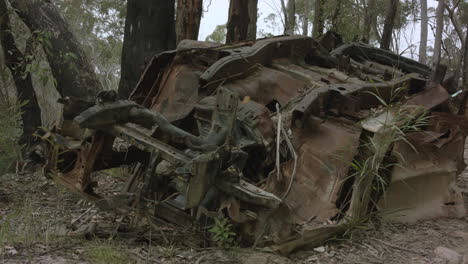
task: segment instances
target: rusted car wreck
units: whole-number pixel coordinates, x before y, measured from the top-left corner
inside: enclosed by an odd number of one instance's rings
[[[183,41],[177,50],[162,53],[152,59],[129,100],[117,100],[114,92],[101,92],[93,103],[70,99],[65,100],[63,125],[43,137],[50,142],[47,169],[55,172],[55,178],[73,191],[95,201],[101,208],[125,211],[134,208],[149,210],[157,216],[182,225],[194,225],[202,219],[223,213],[236,225],[243,240],[257,243],[267,240],[274,249],[286,254],[304,245],[315,246],[344,232],[350,219],[361,218],[376,210],[393,211],[395,220],[408,222],[437,217],[456,217],[465,215],[463,200],[455,185],[456,177],[464,168],[463,155],[465,136],[463,115],[458,115],[460,104],[451,87],[444,87],[444,69],[433,71],[426,66],[389,52],[358,43],[336,46],[325,38],[320,41],[301,36],[289,36],[221,46],[208,43]],[[107,197],[95,192],[96,183],[93,172],[126,164],[129,166],[128,181],[120,195]],[[118,149],[115,142],[127,147]]]

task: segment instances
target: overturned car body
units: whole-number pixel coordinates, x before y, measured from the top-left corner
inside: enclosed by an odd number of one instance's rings
[[[118,100],[113,92],[102,92],[93,103],[70,99],[65,100],[64,121],[61,127],[43,137],[50,143],[47,168],[55,173],[55,178],[70,189],[96,202],[101,208],[125,211],[134,208],[149,210],[157,216],[182,225],[196,225],[202,220],[222,213],[238,226],[243,239],[252,243],[267,240],[276,244],[280,252],[287,253],[301,246],[320,243],[342,232],[349,217],[362,217],[375,210],[388,210],[396,220],[408,222],[437,217],[456,217],[465,215],[463,200],[455,185],[457,175],[464,169],[463,154],[465,136],[464,117],[458,114],[451,90],[443,86],[443,73],[433,72],[426,66],[392,53],[361,44],[347,44],[336,47],[325,38],[321,41],[301,36],[271,38],[231,45],[218,46],[213,44],[183,42],[177,50],[163,53],[153,58],[129,100]],[[109,197],[95,192],[96,183],[94,171],[125,165],[129,166],[127,183],[119,195]]]

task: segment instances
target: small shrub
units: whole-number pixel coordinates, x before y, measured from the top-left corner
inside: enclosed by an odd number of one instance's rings
[[[215,242],[217,246],[224,249],[233,247],[235,244],[235,238],[236,234],[233,230],[233,225],[229,223],[227,218],[223,217],[221,218],[214,218],[215,222],[214,226],[208,230],[211,233],[213,242]]]

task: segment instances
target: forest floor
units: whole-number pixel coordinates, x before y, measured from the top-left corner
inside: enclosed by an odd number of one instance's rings
[[[93,206],[57,186],[51,181],[44,178],[40,173],[24,175],[5,175],[0,177],[0,263],[36,263],[40,264],[51,263],[192,263],[200,264],[215,263],[283,264],[292,263],[468,263],[468,216],[462,219],[443,219],[424,221],[414,224],[398,224],[377,229],[370,228],[347,240],[334,242],[322,247],[295,253],[287,258],[258,249],[238,248],[224,250],[207,246],[208,235],[178,228],[169,224],[153,223],[158,226],[150,231],[135,224],[130,228],[122,222],[123,216],[96,210]],[[468,207],[468,169],[459,178],[458,186],[462,189]],[[91,229],[95,235],[86,238]],[[74,232],[71,226],[79,227]]]

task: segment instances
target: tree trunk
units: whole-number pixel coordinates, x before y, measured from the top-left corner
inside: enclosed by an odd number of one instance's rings
[[[466,32],[464,50],[463,55],[464,59],[463,66],[463,89],[466,91],[468,91],[468,25],[466,28]]]
[[[303,25],[303,29],[302,31],[304,36],[306,36],[308,35],[309,17],[311,9],[311,0],[304,0],[305,2],[304,8]]]
[[[242,41],[247,39],[247,34],[250,22],[249,13],[249,0],[230,0],[229,13],[227,26],[226,43],[232,43]]]
[[[464,58],[463,67],[463,83],[462,90],[464,91],[463,95],[464,94],[459,112],[459,114],[463,114],[465,117],[465,119],[468,119],[468,25],[466,28],[466,32],[464,49],[463,54]]]
[[[44,32],[50,46],[45,46],[44,49],[54,77],[57,84],[57,89],[62,97],[70,96],[90,101],[94,100],[96,94],[103,89],[93,68],[75,36],[71,31],[69,25],[61,15],[58,9],[51,3],[47,1],[15,0],[11,0],[11,4],[23,21],[31,31]]]
[[[398,7],[399,1],[400,0],[388,0],[388,5],[386,15],[384,22],[384,27],[380,44],[380,48],[387,50],[390,50],[390,45],[392,40],[392,36],[394,25],[394,23]]]
[[[372,27],[372,24],[374,21],[373,17],[375,16],[375,6],[376,0],[367,0],[367,5],[364,10],[365,14],[364,19],[363,30],[362,34],[361,41],[365,43],[369,43],[370,39],[370,35]]]
[[[338,24],[341,10],[342,0],[336,0],[336,4],[333,15],[332,20],[332,26],[331,31],[336,32],[338,31]]]
[[[177,0],[177,14],[176,25],[177,45],[181,41],[185,39],[196,40],[198,39],[199,30],[203,7],[203,0]]]
[[[9,16],[10,9],[8,11],[6,0],[0,0],[0,37],[1,45],[3,48],[6,66],[10,69],[13,77],[17,92],[18,98],[22,102],[27,104],[21,107],[23,126],[23,133],[18,143],[28,145],[34,141],[33,134],[37,128],[41,126],[41,113],[40,109],[33,86],[31,76],[29,72],[26,72],[26,66],[28,62],[23,54],[16,45],[12,32]]]
[[[377,41],[380,43],[382,38],[381,36],[381,32],[379,31],[378,24],[378,19],[377,15],[374,14],[372,17],[372,30]]]
[[[455,10],[458,6],[460,3],[460,1],[456,1],[458,2],[451,8],[444,2],[444,6],[448,13],[448,15],[457,34],[459,38],[462,43],[463,46],[465,42],[462,28],[461,23],[459,17],[455,14]]]
[[[296,22],[295,15],[295,0],[288,0],[287,7],[287,22],[285,25],[284,34],[287,35],[294,35],[294,31]]]
[[[315,38],[316,38],[320,37],[323,33],[324,27],[323,14],[324,0],[315,0],[315,12],[313,24],[313,32],[312,36]]]
[[[258,0],[250,0],[248,5],[249,17],[249,23],[247,33],[247,39],[251,40],[255,40],[256,39],[257,31],[257,25],[258,5]]]
[[[175,48],[175,23],[174,19],[175,11],[175,0],[169,0],[159,1],[151,0],[127,0],[127,13],[125,25],[124,39],[121,62],[121,79],[119,85],[119,98],[128,98],[131,92],[136,85],[147,64],[153,56],[164,51],[170,50]]]
[[[421,31],[420,35],[419,56],[419,62],[425,64],[426,64],[427,56],[427,48],[428,28],[428,23],[427,4],[427,0],[421,0]]]
[[[283,24],[284,28],[286,28],[288,24],[288,13],[284,0],[280,0],[281,8],[281,9],[283,13],[284,19]]]
[[[436,11],[436,33],[434,42],[433,67],[436,68],[440,64],[441,52],[442,42],[442,38],[444,23],[443,21],[444,9],[445,4],[444,4],[443,0],[439,0],[439,2]]]

